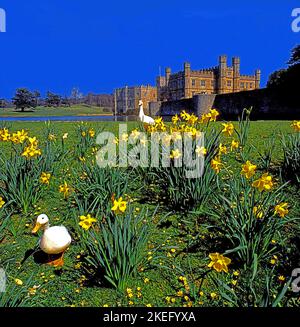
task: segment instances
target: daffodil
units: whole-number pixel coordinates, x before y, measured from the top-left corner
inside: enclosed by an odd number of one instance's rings
[[[180,151],[178,150],[180,149],[174,149],[176,150],[172,150],[170,156],[171,159],[179,159],[182,155]]]
[[[63,194],[65,199],[69,196],[71,190],[66,181],[64,181],[64,184],[59,186],[59,192]]]
[[[193,125],[197,123],[198,119],[198,117],[193,114],[191,115],[190,116],[188,120],[188,123],[191,125]]]
[[[238,141],[232,140],[231,145],[231,151],[233,151],[239,148],[239,142]]]
[[[228,258],[224,256],[217,252],[215,253],[213,253],[209,254],[209,259],[210,257],[211,261],[208,265],[209,268],[212,268],[218,272],[222,272],[223,271],[227,273],[228,273],[228,266],[231,262],[231,259]]]
[[[206,113],[208,114],[203,114],[201,117],[200,122],[205,124],[206,123],[210,122],[212,118],[211,113]]]
[[[279,204],[275,206],[275,214],[277,214],[282,218],[283,218],[288,214],[289,210],[287,209],[288,205],[288,203],[284,202],[286,203],[279,203]]]
[[[12,142],[16,144],[20,144],[24,143],[24,142],[28,136],[28,133],[26,132],[22,129],[21,131],[17,131],[17,132],[12,134],[11,139]]]
[[[92,128],[88,130],[88,133],[91,138],[92,138],[96,135],[95,134],[94,128],[93,130]]]
[[[221,143],[219,145],[219,154],[227,154],[227,147]]]
[[[202,147],[198,146],[197,146],[195,150],[196,153],[198,157],[203,156],[205,156],[207,153],[207,149],[205,147],[201,146]]]
[[[16,285],[21,286],[23,285],[23,281],[20,279],[16,278],[15,281]]]
[[[272,189],[273,185],[272,176],[268,175],[268,173],[265,173],[257,180],[252,183],[252,186],[256,188],[261,192],[264,191],[268,191]]]
[[[121,196],[118,200],[114,200],[113,207],[110,209],[117,214],[123,214],[125,211],[127,207],[127,202],[122,200],[124,199]]]
[[[254,206],[253,209],[253,214],[254,214],[256,218],[261,219],[263,218],[264,214],[263,210],[262,210],[261,206]]]
[[[210,296],[212,299],[216,299],[218,297],[217,293],[213,292],[211,294],[210,292]]]
[[[0,199],[0,209],[4,206],[5,202],[1,196]]]
[[[253,164],[248,160],[243,166],[242,164],[242,169],[241,174],[245,176],[248,179],[252,177],[255,173],[257,168],[257,166]]]
[[[177,123],[180,119],[178,115],[177,114],[172,117],[172,122],[173,124],[177,124]]]
[[[291,125],[293,129],[297,132],[300,132],[300,121],[296,121],[295,119]]]
[[[2,129],[0,129],[0,141],[7,142],[9,141],[11,136],[8,130],[9,129],[4,128]]]
[[[210,121],[211,121],[215,122],[217,118],[220,114],[219,113],[216,109],[211,109],[210,112]]]
[[[219,157],[216,157],[212,159],[211,162],[211,166],[214,171],[218,174],[219,173],[222,166],[222,163]]]
[[[124,133],[121,135],[121,139],[123,142],[127,142],[128,140],[128,134],[126,133]]]
[[[22,156],[27,157],[25,158],[30,159],[41,155],[41,150],[34,144],[36,143],[32,143],[31,145],[25,147],[23,151]]]
[[[232,136],[232,135],[234,131],[234,125],[231,123],[223,123],[222,126],[224,127],[222,131],[222,133],[223,133],[227,136]]]
[[[130,135],[134,140],[138,138],[141,133],[136,129],[134,129],[131,133]]]
[[[40,182],[43,184],[49,185],[50,181],[51,175],[50,173],[42,172],[41,176],[40,177]]]
[[[184,110],[180,113],[180,117],[186,121],[188,121],[190,118],[190,114],[188,113]]]
[[[82,228],[86,230],[90,229],[90,227],[91,227],[93,223],[97,222],[97,219],[90,216],[92,215],[88,214],[87,216],[80,216],[80,220],[79,224]]]
[[[49,142],[50,141],[54,141],[56,138],[57,137],[53,134],[49,134],[48,137]]]

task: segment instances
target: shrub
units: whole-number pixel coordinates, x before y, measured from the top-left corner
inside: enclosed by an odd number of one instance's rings
[[[247,180],[243,177],[235,177],[231,176],[221,187],[215,196],[215,209],[213,209],[213,215],[215,218],[215,226],[226,238],[230,242],[231,246],[230,250],[236,252],[244,268],[251,268],[256,272],[259,263],[269,258],[276,250],[276,246],[272,244],[272,240],[276,238],[284,245],[285,240],[283,232],[285,226],[294,220],[288,217],[287,205],[284,205],[284,185],[273,190],[267,191],[262,191],[256,188],[251,183],[253,179]],[[283,205],[283,206],[281,218],[278,214],[277,205]]]
[[[207,153],[205,156],[204,161],[203,173],[200,177],[192,178],[187,178],[186,175],[187,169],[184,165],[181,167],[177,167],[172,159],[169,167],[164,167],[160,166],[156,168],[150,168],[150,174],[152,174],[154,178],[154,182],[158,185],[161,192],[161,197],[167,197],[167,205],[174,210],[178,210],[182,211],[191,210],[197,206],[203,207],[205,205],[216,188],[216,184],[215,182],[216,176],[214,172],[210,167],[210,163],[217,153],[218,149],[218,140],[219,134],[214,131],[212,131],[205,136],[205,146]],[[162,146],[162,154],[165,150]]]
[[[89,163],[82,165],[80,171],[74,171],[74,176],[76,176],[73,185],[75,190],[74,199],[81,213],[89,212],[97,215],[101,212],[106,212],[108,206],[110,206],[112,196],[118,198],[123,194],[127,194],[129,187],[129,173],[119,168],[108,167],[102,168],[93,163]]]
[[[199,118],[193,114],[189,114],[184,111],[172,118],[172,124],[166,125],[161,118],[156,119],[154,126],[149,127],[147,131],[151,133],[151,150],[156,147],[158,151],[159,163],[144,170],[144,175],[148,174],[151,178],[148,177],[145,181],[157,185],[160,191],[161,198],[166,198],[166,204],[173,210],[185,211],[190,210],[197,206],[204,206],[215,189],[215,175],[210,166],[211,160],[218,154],[219,148],[219,140],[220,132],[217,132],[210,124],[219,114],[216,110],[212,110],[208,113]],[[198,169],[199,174],[192,175],[191,173],[195,168]],[[195,163],[194,167],[188,167],[188,163]],[[196,167],[196,161],[200,162],[200,167]]]
[[[115,215],[111,213],[107,214],[103,220],[98,222],[86,231],[82,229],[79,232],[82,245],[88,255],[87,260],[99,274],[103,273],[105,278],[112,286],[123,292],[128,284],[129,278],[136,275],[141,264],[144,262],[148,239],[149,239],[149,227],[145,220],[153,218],[154,214],[149,217],[149,210],[143,210],[138,214],[134,214],[133,209],[131,207],[122,215]],[[76,220],[78,226],[78,217]]]
[[[0,192],[8,202],[10,202],[25,213],[42,197],[42,185],[39,181],[42,171],[39,159],[28,160],[16,154],[9,159],[3,158],[0,159],[1,168],[0,175]]]

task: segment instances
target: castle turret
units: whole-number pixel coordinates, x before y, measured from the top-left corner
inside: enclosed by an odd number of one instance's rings
[[[165,69],[165,74],[166,86],[170,85],[169,84],[169,81],[171,73],[171,67],[170,69],[169,67]]]
[[[226,92],[226,82],[227,64],[227,56],[225,55],[223,55],[219,57],[219,72],[218,89],[220,90],[217,92],[221,94]]]
[[[260,88],[261,74],[261,69],[260,71],[259,69],[255,71],[255,88],[258,89]]]
[[[238,57],[233,57],[232,61],[233,71],[233,92],[239,92],[240,90],[240,58]]]
[[[190,75],[191,71],[190,67],[190,63],[186,62],[184,64],[184,96],[185,98],[189,98],[191,97],[190,90]]]

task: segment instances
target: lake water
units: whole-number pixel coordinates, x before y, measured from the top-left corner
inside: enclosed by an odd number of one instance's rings
[[[104,121],[102,122],[109,121],[137,121],[138,117],[134,116],[104,116],[106,115],[100,116],[90,116],[86,115],[88,116],[52,116],[30,117],[1,117],[0,115],[0,121],[8,121],[15,122],[19,121],[32,122],[58,121],[64,122],[81,121],[100,121],[98,122]]]

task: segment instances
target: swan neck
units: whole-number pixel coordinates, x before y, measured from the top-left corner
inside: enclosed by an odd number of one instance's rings
[[[140,106],[140,110],[139,114],[140,116],[144,116],[144,113],[143,108],[144,107]]]

